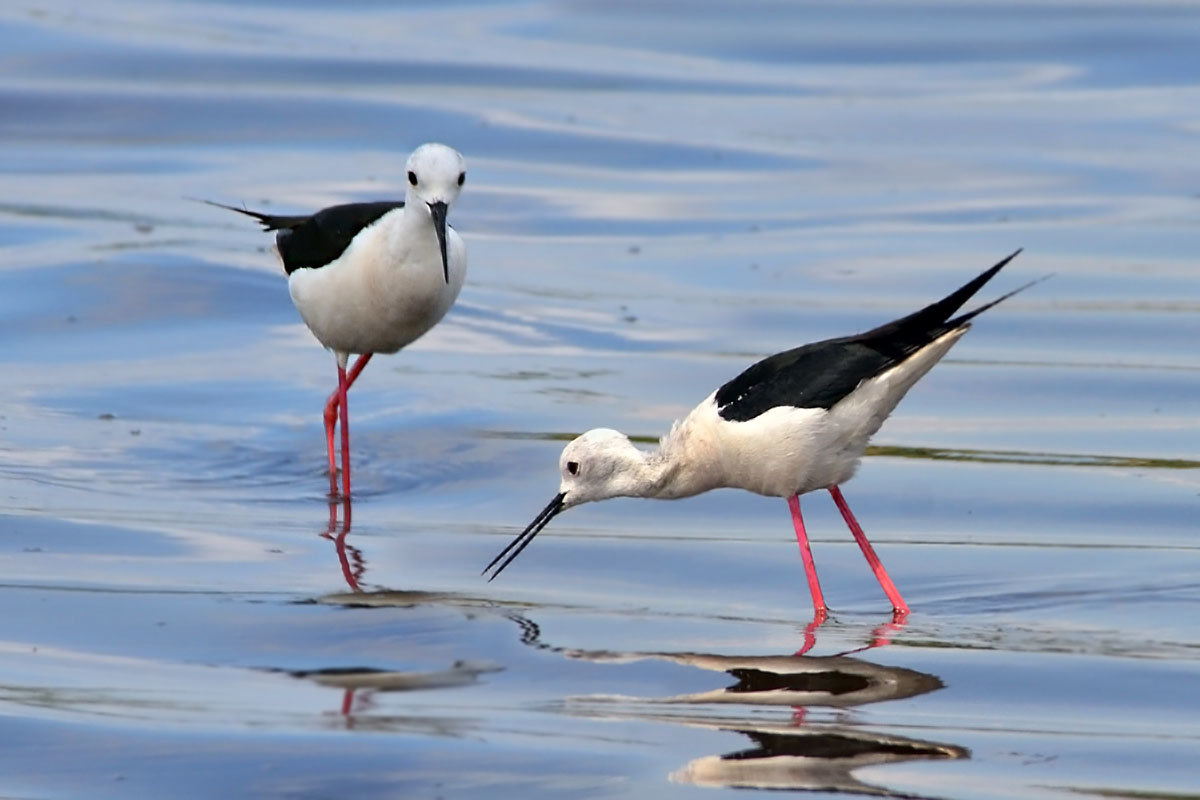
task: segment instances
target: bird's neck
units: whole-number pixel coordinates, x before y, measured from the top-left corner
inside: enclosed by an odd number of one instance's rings
[[[433,223],[431,213],[424,202],[411,196],[407,196],[405,201],[404,212],[401,216],[401,224],[407,228],[432,227]]]
[[[643,468],[642,477],[646,490],[641,496],[659,499],[674,499],[688,497],[708,491],[716,486],[704,469],[696,469],[703,465],[692,462],[677,448],[672,448],[669,440],[665,440],[657,449],[643,453]]]
[[[389,225],[384,234],[389,247],[394,251],[409,252],[416,248],[429,249],[430,252],[437,252],[437,241],[433,229],[432,217],[422,201],[409,198],[402,213],[388,218]]]
[[[706,492],[724,485],[721,463],[715,452],[712,437],[706,434],[706,428],[694,421],[693,414],[675,423],[667,434],[661,438],[658,448],[644,454],[646,477],[653,491],[645,496],[666,499],[689,497]]]

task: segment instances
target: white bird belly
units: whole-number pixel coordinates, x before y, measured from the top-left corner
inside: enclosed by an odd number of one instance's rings
[[[763,495],[787,497],[799,491],[812,491],[811,483],[830,471],[826,453],[822,453],[820,432],[827,413],[824,409],[809,409],[780,406],[747,421],[735,422],[720,418],[713,393],[674,428],[660,443],[665,459],[677,467],[670,489],[662,496],[674,497],[687,496],[719,487],[739,488]]]
[[[755,418],[744,422],[726,422],[721,431],[721,460],[727,484],[763,495],[785,497],[819,488],[830,474],[836,476],[833,482],[848,479],[856,467],[857,458],[847,459],[843,453],[828,449],[832,438],[827,427],[829,414],[825,409],[781,407],[771,409]]]
[[[371,236],[354,243],[340,258],[325,267],[295,270],[289,277],[289,292],[307,327],[324,346],[338,353],[394,353],[426,333],[441,320],[457,298],[465,276],[466,254],[461,238],[452,230],[447,230],[447,252],[451,280],[445,280],[435,239],[430,245],[400,248],[388,243],[387,228],[371,229]]]

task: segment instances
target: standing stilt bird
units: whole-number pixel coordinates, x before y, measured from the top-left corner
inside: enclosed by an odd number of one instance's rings
[[[307,326],[321,344],[335,353],[339,385],[326,403],[324,417],[329,465],[331,495],[338,495],[335,431],[340,409],[342,495],[350,496],[350,458],[347,392],[374,353],[395,353],[427,332],[443,318],[461,291],[467,266],[466,248],[461,238],[446,222],[448,210],[458,196],[465,179],[465,162],[457,150],[434,142],[415,149],[406,165],[408,186],[405,200],[355,203],[332,206],[310,215],[292,216],[272,215],[205,201],[257,219],[266,231],[277,231],[276,245],[288,278],[290,296]],[[347,372],[350,355],[359,356]]]
[[[741,488],[761,495],[787,497],[816,613],[824,616],[826,609],[800,511],[799,495],[827,488],[898,615],[909,610],[851,512],[839,487],[853,475],[869,440],[907,392],[963,336],[975,316],[1034,284],[1037,280],[969,312],[954,316],[962,305],[1019,253],[1020,249],[945,298],[907,316],[861,334],[811,343],[761,360],[715,391],[661,439],[657,450],[649,452],[635,448],[626,435],[611,429],[592,429],[569,443],[560,456],[560,492],[483,571],[497,577],[551,520],[564,510],[584,503],[622,496],[670,499],[688,497],[719,488]]]

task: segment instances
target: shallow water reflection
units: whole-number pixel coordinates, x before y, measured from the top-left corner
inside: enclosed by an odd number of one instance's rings
[[[705,3],[182,3],[41,1],[0,7],[0,358],[6,381],[0,415],[0,794],[25,797],[705,797],[740,786],[958,799],[1193,795],[1200,730],[1200,540],[1200,274],[1196,273],[1200,7],[1193,3]],[[650,438],[762,354],[869,327],[912,310],[1021,245],[1011,287],[1052,271],[1056,276],[989,314],[899,406],[846,491],[914,614],[895,622],[830,503],[815,497],[807,509],[820,574],[839,605],[815,624],[783,503],[726,491],[673,503],[619,501],[573,510],[522,557],[522,570],[489,585],[476,573],[556,486],[560,437],[602,424]],[[209,197],[285,213],[402,192],[404,154],[428,139],[462,150],[471,175],[451,218],[472,253],[464,295],[442,324],[410,349],[375,363],[356,387],[355,503],[328,505],[319,413],[332,367],[290,306],[285,279],[260,235],[186,198]]]
[[[848,709],[875,703],[911,698],[944,688],[944,683],[934,675],[904,668],[885,666],[848,654],[820,657],[803,655],[813,647],[822,618],[806,625],[803,645],[794,656],[734,656],[714,654],[584,651],[558,648],[541,641],[539,627],[530,620],[514,615],[522,630],[522,642],[575,659],[612,664],[630,664],[646,660],[656,660],[728,675],[736,682],[722,688],[665,697],[628,697],[609,694],[568,699],[568,713],[608,720],[627,718],[735,732],[749,737],[756,744],[753,749],[697,758],[669,775],[673,781],[709,786],[772,789],[786,788],[891,795],[893,791],[856,780],[851,772],[865,766],[921,759],[968,758],[970,752],[963,747],[917,740],[835,723],[807,723],[809,707]],[[904,628],[901,617],[874,630],[871,642],[850,652],[859,653],[889,644],[890,638]],[[771,723],[752,709],[757,706],[790,706],[789,721]],[[751,707],[743,711],[735,710],[718,717],[705,715],[705,705]],[[659,704],[685,708],[667,713],[654,710]]]
[[[366,561],[361,549],[346,543],[352,527],[352,498],[346,495],[340,502],[332,500],[329,504],[329,520],[326,529],[320,533],[321,537],[333,541],[343,578],[351,592],[361,592],[360,582],[366,571]]]
[[[735,732],[748,737],[754,746],[744,750],[698,758],[670,774],[670,780],[710,787],[806,790],[892,797],[919,797],[857,779],[852,773],[863,767],[923,760],[969,759],[969,750],[952,745],[858,730],[829,728],[816,731],[760,724],[739,724],[722,719],[671,717],[671,722]]]

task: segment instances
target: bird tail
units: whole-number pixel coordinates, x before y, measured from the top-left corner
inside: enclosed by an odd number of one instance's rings
[[[964,285],[944,298],[896,322],[901,326],[915,324],[920,327],[927,328],[948,324],[947,320],[1005,266],[1024,250],[1020,248]]]
[[[1052,277],[1051,273],[1031,281],[977,308],[948,320],[945,324],[947,328],[957,328],[967,325],[971,319],[1017,294]]]
[[[220,203],[206,199],[194,198],[203,203],[228,210],[254,218],[262,225],[264,231],[284,230],[293,228],[307,220],[308,216],[291,216],[271,215]]]
[[[888,340],[896,339],[915,342],[926,343],[930,340],[927,335],[933,332],[944,332],[965,323],[971,318],[1012,293],[986,306],[952,320],[951,316],[985,284],[1023,250],[1018,249],[949,295],[917,311],[859,335],[868,338],[873,337]]]

